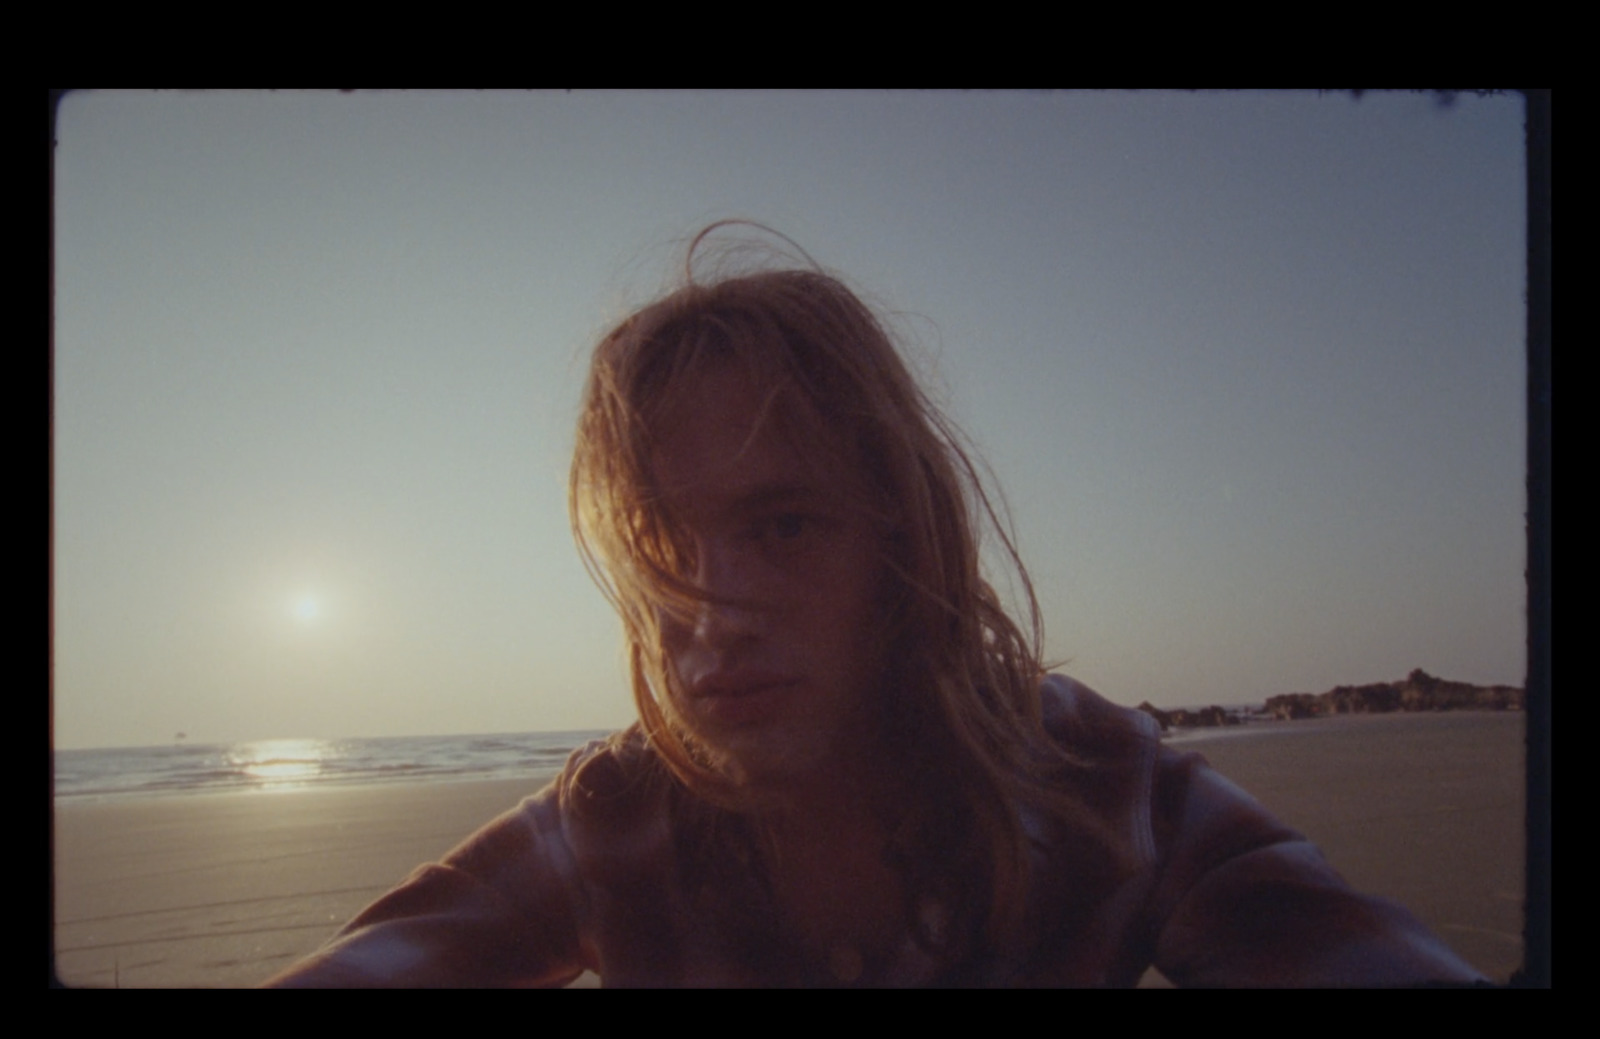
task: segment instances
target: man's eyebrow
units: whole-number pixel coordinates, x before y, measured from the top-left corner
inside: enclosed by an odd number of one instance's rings
[[[777,480],[773,482],[756,484],[710,500],[692,493],[669,494],[666,499],[667,508],[678,515],[680,519],[695,522],[693,517],[697,515],[703,520],[718,515],[742,522],[769,511],[796,508],[823,509],[839,501],[838,497],[827,488],[810,481]]]
[[[737,495],[731,503],[736,510],[749,512],[789,505],[819,504],[828,497],[817,487],[808,483],[784,482],[757,486]]]

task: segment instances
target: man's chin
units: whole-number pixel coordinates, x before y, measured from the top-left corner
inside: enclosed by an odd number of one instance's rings
[[[777,791],[810,782],[837,769],[836,755],[822,743],[781,737],[768,733],[738,733],[711,740],[702,739],[710,750],[720,770],[740,785],[755,791]]]

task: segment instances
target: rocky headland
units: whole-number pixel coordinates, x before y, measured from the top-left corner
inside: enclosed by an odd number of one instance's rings
[[[1336,687],[1323,693],[1291,693],[1269,697],[1261,709],[1241,714],[1215,705],[1196,710],[1184,709],[1165,711],[1143,702],[1138,708],[1155,717],[1164,732],[1171,728],[1207,727],[1238,724],[1242,721],[1263,718],[1290,720],[1348,714],[1458,710],[1523,710],[1525,693],[1521,687],[1499,685],[1481,686],[1435,677],[1420,669],[1414,669],[1405,679],[1395,682]]]

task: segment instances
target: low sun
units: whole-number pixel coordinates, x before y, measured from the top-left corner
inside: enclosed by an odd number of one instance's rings
[[[317,619],[320,613],[320,604],[314,595],[307,594],[298,599],[293,608],[293,612],[296,618],[303,623],[308,623]]]

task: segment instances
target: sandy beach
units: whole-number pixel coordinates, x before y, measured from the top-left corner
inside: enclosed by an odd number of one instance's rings
[[[318,946],[362,906],[540,785],[534,780],[372,786],[348,789],[178,796],[155,800],[57,804],[55,815],[56,972],[64,984],[87,987],[229,987],[254,985]],[[1321,846],[1332,863],[1354,886],[1404,903],[1470,962],[1499,982],[1521,964],[1523,717],[1514,713],[1457,713],[1365,716],[1253,726],[1173,744],[1197,752]]]
[[[233,987],[254,985],[319,946],[348,919],[423,862],[438,858],[482,824],[536,789],[538,782],[500,781],[378,785],[347,789],[201,795],[56,807],[56,970],[66,985],[102,987]]]

